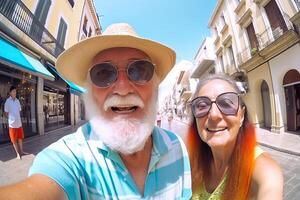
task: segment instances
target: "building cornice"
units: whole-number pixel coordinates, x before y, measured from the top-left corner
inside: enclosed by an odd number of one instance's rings
[[[98,30],[100,30],[101,33],[101,29],[100,26],[101,28],[100,21],[98,19],[98,17],[96,11],[95,5],[93,0],[87,0],[88,4],[88,6],[90,10],[96,26]]]
[[[218,0],[216,7],[215,7],[211,16],[209,20],[208,27],[211,27],[212,26],[212,22],[213,22],[215,18],[217,13],[219,10],[221,6],[224,1],[225,0]]]

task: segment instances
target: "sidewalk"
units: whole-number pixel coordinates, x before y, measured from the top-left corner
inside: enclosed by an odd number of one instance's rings
[[[85,122],[83,121],[76,126],[69,126],[53,131],[51,131],[43,135],[39,135],[28,138],[25,139],[23,143],[24,149],[29,155],[22,156],[22,160],[16,159],[16,154],[11,144],[11,143],[0,145],[0,186],[15,183],[24,179],[27,177],[28,171],[37,153],[38,153],[43,149],[52,143],[56,141],[62,137],[68,134],[75,132],[78,126]]]
[[[275,133],[263,128],[257,128],[257,140],[260,145],[268,147],[273,149],[279,151],[291,154],[298,156],[300,156],[300,134],[284,132],[279,133]],[[174,117],[175,120],[183,123],[188,124],[188,120],[180,120],[180,118]]]

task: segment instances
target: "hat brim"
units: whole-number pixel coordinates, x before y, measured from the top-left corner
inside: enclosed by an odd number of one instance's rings
[[[71,47],[63,52],[58,58],[56,63],[56,67],[59,73],[65,78],[77,84],[77,85],[84,86],[87,76],[87,72],[91,65],[93,58],[100,52],[106,49],[117,47],[124,47],[135,48],[140,50],[144,52],[149,56],[151,60],[156,66],[156,72],[160,81],[161,82],[172,68],[174,66],[176,59],[176,55],[174,51],[168,47],[154,41],[133,36],[127,35],[101,35],[99,36],[91,37],[76,44]]]

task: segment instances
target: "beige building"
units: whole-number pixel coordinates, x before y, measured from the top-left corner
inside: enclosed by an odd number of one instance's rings
[[[75,125],[85,120],[85,115],[82,97],[84,89],[65,79],[58,74],[55,68],[55,62],[60,53],[83,38],[84,33],[84,38],[100,34],[101,30],[93,0],[4,0],[0,2],[0,103],[1,107],[0,118],[0,143],[4,143],[8,141],[7,126],[7,120],[2,112],[2,107],[4,103],[11,85],[17,86],[18,94],[22,107],[21,117],[26,138],[32,135],[43,134],[62,127]]]
[[[216,57],[216,72],[222,71],[234,77],[246,91],[244,98],[247,104],[254,123],[259,126],[268,128],[275,132],[279,132],[283,130],[294,131],[299,134],[300,126],[300,46],[299,40],[300,14],[300,4],[298,0],[219,0],[209,21],[209,26],[212,31],[213,45]]]

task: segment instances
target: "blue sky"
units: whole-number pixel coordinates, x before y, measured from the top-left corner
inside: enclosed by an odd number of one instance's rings
[[[210,35],[209,29],[207,28],[209,19],[217,0],[202,1],[204,0],[146,0],[95,0],[97,11],[100,17],[100,22],[104,30],[111,23],[126,22],[133,26],[138,34],[143,37],[162,42],[175,50],[177,54],[177,63],[181,60],[187,60],[192,61],[204,37]]]

